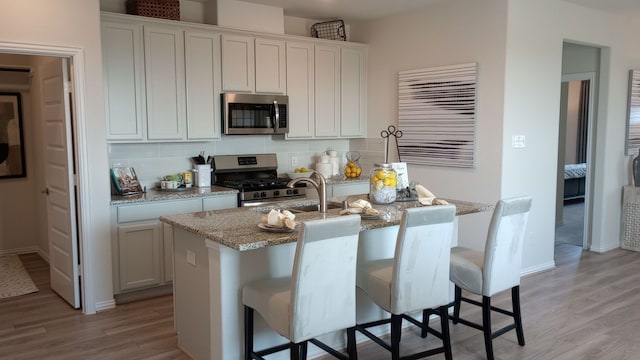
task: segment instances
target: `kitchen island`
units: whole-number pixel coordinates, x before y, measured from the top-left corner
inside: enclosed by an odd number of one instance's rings
[[[260,279],[271,277],[290,276],[298,233],[276,233],[266,232],[257,227],[263,215],[273,208],[301,208],[318,203],[316,199],[284,202],[275,206],[229,209],[160,217],[162,221],[173,226],[174,236],[174,305],[175,323],[180,348],[196,359],[236,360],[242,358],[243,330],[241,291],[244,284]],[[416,201],[376,206],[382,213],[380,219],[362,220],[358,256],[359,260],[368,260],[393,256],[396,235],[402,212],[405,208],[420,206]],[[256,316],[254,343],[257,349],[286,341],[270,329]],[[358,321],[367,321],[383,317],[383,313],[363,296],[358,296]],[[457,216],[490,210],[491,205],[448,200],[457,207]],[[325,214],[314,211],[296,213],[297,222],[340,216],[340,207],[336,206]],[[337,332],[324,336],[322,340],[338,348],[344,347],[344,333]],[[284,351],[273,358],[288,359],[288,354]],[[320,352],[314,347],[309,347],[309,357]],[[344,198],[333,198],[332,203],[339,205]],[[349,196],[349,201],[367,196]],[[458,236],[454,234],[453,244]]]

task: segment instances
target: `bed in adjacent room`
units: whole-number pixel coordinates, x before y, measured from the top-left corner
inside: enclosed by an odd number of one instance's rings
[[[564,200],[583,199],[585,194],[586,167],[586,163],[580,163],[576,164],[565,164],[564,177]]]

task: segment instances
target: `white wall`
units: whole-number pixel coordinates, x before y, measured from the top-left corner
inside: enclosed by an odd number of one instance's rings
[[[351,145],[353,149],[360,149],[368,157],[376,157],[377,161],[384,161],[383,146],[379,133],[390,124],[397,124],[398,71],[472,62],[478,62],[478,77],[476,131],[476,166],[471,169],[409,165],[409,177],[426,186],[440,197],[491,203],[495,203],[500,197],[502,118],[504,83],[504,59],[506,36],[506,0],[494,0],[486,1],[463,0],[438,4],[425,11],[390,17],[352,27],[352,41],[368,43],[368,140],[354,140]],[[490,212],[476,215],[462,216],[460,226],[460,243],[476,248],[483,248]],[[390,157],[395,158],[395,144],[392,140],[390,144]]]
[[[24,44],[33,44],[41,46],[56,46],[73,47],[82,51],[81,57],[84,64],[84,83],[79,85],[84,91],[78,105],[84,105],[77,121],[82,124],[79,136],[85,143],[79,143],[83,157],[91,158],[82,179],[87,181],[80,184],[86,189],[91,188],[91,196],[81,199],[82,210],[90,214],[91,218],[85,219],[84,226],[81,230],[91,235],[88,241],[89,247],[84,249],[89,260],[87,265],[87,281],[91,283],[90,291],[84,294],[89,303],[85,311],[91,312],[97,304],[111,301],[113,297],[111,275],[109,211],[109,180],[105,173],[108,166],[105,136],[104,107],[102,89],[102,74],[99,5],[99,0],[60,0],[55,2],[40,0],[25,2],[0,0],[0,32],[2,36],[0,51],[18,47]]]
[[[342,157],[349,149],[349,140],[297,140],[293,141],[280,139],[273,140],[271,136],[259,135],[237,136],[223,136],[223,140],[197,143],[166,143],[144,144],[109,144],[109,164],[112,166],[117,164],[134,167],[142,185],[148,188],[155,187],[162,176],[187,170],[193,167],[190,157],[198,155],[199,151],[204,151],[206,155],[276,153],[278,161],[278,169],[279,173],[285,173],[299,167],[313,168],[314,163],[318,161],[318,156],[330,148],[337,150]],[[291,156],[297,157],[298,166],[291,166]]]
[[[527,255],[526,267],[553,261],[555,185],[557,157],[555,145],[558,139],[558,122],[563,40],[603,47],[596,146],[597,150],[593,165],[596,186],[592,199],[594,205],[592,250],[605,251],[619,246],[621,187],[626,184],[629,158],[624,156],[625,119],[628,70],[640,63],[640,48],[635,38],[640,28],[640,21],[592,10],[556,0],[509,0],[504,120],[502,191],[502,197],[525,193],[533,194],[534,200],[524,251]],[[510,137],[516,134],[527,135],[527,147],[523,149],[511,149]]]

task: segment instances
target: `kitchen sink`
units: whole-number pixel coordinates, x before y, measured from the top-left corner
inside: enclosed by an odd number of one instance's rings
[[[313,205],[308,205],[292,206],[282,207],[281,210],[287,210],[295,214],[296,213],[315,212],[319,211],[319,204],[311,204]],[[343,206],[339,203],[333,202],[327,202],[327,210],[340,208]],[[266,210],[265,213],[269,212],[271,210]]]
[[[316,205],[308,205],[289,207],[283,208],[290,211],[293,213],[311,212],[315,211],[319,211],[319,204],[314,204]],[[341,204],[332,202],[328,202],[330,203],[327,203],[327,210],[341,208],[342,206]]]

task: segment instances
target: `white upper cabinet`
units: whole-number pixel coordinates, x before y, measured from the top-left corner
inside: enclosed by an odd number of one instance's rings
[[[222,91],[229,92],[269,93],[282,94],[286,93],[286,82],[285,41],[281,40],[238,35],[223,34],[221,42],[222,46]]]
[[[158,142],[199,141],[221,139],[221,92],[284,94],[289,96],[289,131],[285,139],[309,139],[354,138],[366,136],[367,62],[367,48],[359,44],[289,36],[241,32],[209,25],[190,24],[128,15],[102,13],[102,26],[103,68],[107,137],[109,142]]]
[[[144,64],[142,26],[138,24],[133,24],[113,22],[103,22],[102,27],[103,67],[105,106],[107,125],[107,140],[140,140],[144,139],[143,124],[145,106],[144,93]]]
[[[187,138],[191,140],[210,139],[219,139],[221,136],[220,103],[221,81],[220,64],[220,35],[216,33],[185,31],[185,40],[186,99],[187,113]]]
[[[363,49],[341,48],[341,101],[341,128],[340,135],[343,137],[366,137],[366,53]]]
[[[184,138],[186,118],[185,101],[184,35],[181,29],[167,27],[145,26],[144,31],[147,114],[148,140],[179,140]]]
[[[255,69],[254,46],[254,37],[223,34],[221,38],[222,44],[222,91],[253,92],[255,87]]]
[[[306,138],[312,138],[314,135],[315,122],[314,109],[315,104],[314,59],[314,45],[310,43],[296,42],[287,42],[286,47],[286,85],[289,102],[288,114],[289,118],[289,132],[287,135],[287,139]]]
[[[115,16],[116,21],[103,20],[102,25],[104,78],[107,130],[107,140],[115,142],[158,142],[191,140],[196,141],[220,139],[220,95],[221,89],[220,34],[216,32],[200,31],[170,24],[147,24]]]
[[[315,133],[316,137],[338,137],[340,134],[340,48],[336,46],[320,45],[315,45]]]
[[[286,72],[285,49],[285,42],[282,40],[278,40],[255,38],[255,91],[258,93],[271,93],[284,94],[286,91]]]

